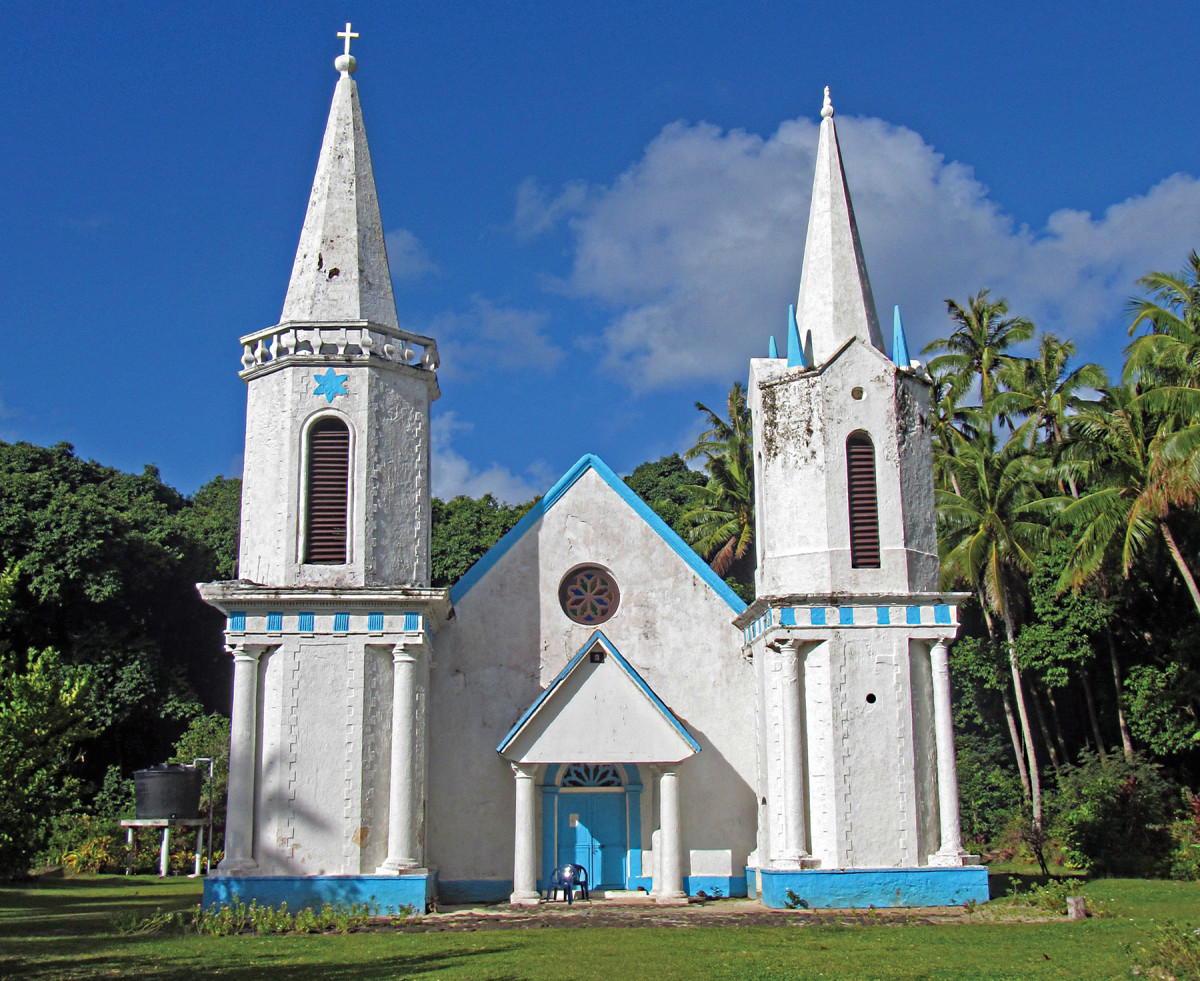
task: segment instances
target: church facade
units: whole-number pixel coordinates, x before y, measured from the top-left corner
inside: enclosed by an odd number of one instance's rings
[[[348,38],[280,323],[240,339],[248,400],[238,581],[201,584],[201,595],[225,614],[234,679],[225,859],[205,885],[205,901],[375,901],[385,908],[461,902],[538,903],[556,866],[582,864],[594,894],[641,892],[666,905],[697,896],[758,896],[769,906],[931,905],[987,900],[986,870],[961,849],[946,645],[957,633],[956,595],[938,593],[927,375],[909,356],[897,314],[890,358],[879,328],[826,92],[803,268],[786,351],[749,364],[756,475],[757,598],[749,607],[596,456],[584,455],[452,589],[430,588],[430,404],[439,397],[437,341],[400,328]]]

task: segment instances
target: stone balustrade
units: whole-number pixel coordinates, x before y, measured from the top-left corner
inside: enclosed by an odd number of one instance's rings
[[[352,361],[376,359],[435,372],[440,364],[436,344],[433,338],[378,324],[362,321],[355,323],[317,324],[282,323],[241,338],[243,348],[241,377],[246,378],[259,373],[285,358],[326,357],[332,356]]]

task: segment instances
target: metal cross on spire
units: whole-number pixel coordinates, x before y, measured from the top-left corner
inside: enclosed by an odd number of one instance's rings
[[[338,32],[337,37],[345,39],[344,54],[348,57],[350,54],[351,39],[358,39],[359,33],[351,31],[351,23],[347,21],[344,32]]]

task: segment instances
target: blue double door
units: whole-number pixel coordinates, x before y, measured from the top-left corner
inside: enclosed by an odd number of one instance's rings
[[[620,793],[561,793],[558,798],[557,866],[569,863],[581,865],[587,869],[590,888],[624,889],[624,862],[627,852],[626,811],[626,794]]]

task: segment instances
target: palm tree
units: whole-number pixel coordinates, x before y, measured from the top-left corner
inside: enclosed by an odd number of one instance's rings
[[[709,427],[699,436],[695,445],[683,454],[687,460],[705,457],[704,468],[710,476],[707,484],[696,489],[697,505],[682,517],[689,528],[687,537],[718,575],[724,576],[733,570],[740,581],[751,583],[754,563],[754,493],[752,423],[744,386],[735,382],[728,395],[727,406],[728,419],[724,419],[701,402],[696,402],[696,408],[707,416]]]
[[[1086,389],[1099,390],[1108,384],[1106,373],[1099,365],[1089,362],[1069,370],[1071,361],[1077,352],[1074,342],[1060,340],[1055,334],[1043,334],[1040,339],[1037,355],[1032,358],[1008,361],[997,373],[997,379],[1007,390],[996,394],[995,408],[1004,414],[1024,421],[1014,435],[1032,448],[1039,434],[1050,448],[1061,446],[1066,437],[1068,417],[1096,403],[1084,397]]]
[[[1017,611],[1026,578],[1033,569],[1036,555],[1046,546],[1050,531],[1046,519],[1057,499],[1044,497],[1042,491],[1051,469],[1050,462],[1033,454],[1014,439],[997,451],[992,440],[963,441],[951,464],[959,491],[937,490],[939,537],[944,579],[964,581],[977,591],[985,610],[998,616],[1003,623],[1016,704],[1020,721],[1029,778],[1034,827],[1042,827],[1042,808],[1040,776],[1017,654]]]
[[[934,476],[936,486],[945,486],[957,490],[953,471],[948,461],[956,455],[957,447],[962,440],[976,438],[981,428],[979,409],[961,405],[970,385],[964,387],[959,378],[950,368],[943,365],[936,371],[930,365],[930,377],[931,433],[933,445]]]
[[[1101,574],[1107,559],[1118,560],[1125,577],[1145,555],[1151,541],[1161,536],[1200,614],[1200,595],[1195,578],[1178,545],[1169,520],[1174,509],[1193,506],[1200,497],[1200,490],[1188,461],[1164,453],[1164,447],[1178,436],[1162,418],[1154,415],[1138,390],[1125,386],[1108,388],[1098,407],[1071,419],[1071,436],[1063,455],[1074,472],[1087,478],[1089,490],[1064,508],[1059,520],[1077,527],[1081,532],[1063,573],[1062,587],[1077,586]]]
[[[980,402],[985,408],[998,390],[997,373],[1012,358],[1004,353],[1014,345],[1032,337],[1035,331],[1034,324],[1026,318],[1008,317],[1008,305],[1006,299],[990,300],[988,289],[982,289],[964,306],[949,298],[945,300],[954,329],[948,338],[938,339],[926,346],[924,352],[946,352],[930,361],[930,370],[939,372],[947,368],[957,375],[964,390],[968,390],[978,381],[980,391]]]
[[[1131,300],[1130,309],[1134,316],[1130,329],[1132,337],[1140,327],[1149,326],[1149,332],[1133,340],[1126,351],[1125,383],[1140,383],[1143,389],[1173,387],[1200,388],[1200,254],[1193,250],[1188,257],[1188,268],[1177,274],[1150,272],[1137,281],[1150,295],[1146,298]]]
[[[1125,382],[1136,387],[1139,407],[1157,416],[1158,426],[1156,452],[1162,467],[1176,472],[1172,480],[1164,483],[1163,490],[1169,494],[1180,491],[1180,496],[1168,498],[1171,505],[1187,508],[1195,498],[1196,487],[1200,485],[1200,255],[1195,250],[1189,255],[1188,268],[1177,274],[1151,272],[1137,280],[1150,296],[1130,301],[1130,310],[1134,315],[1129,334],[1134,335],[1145,325],[1150,331],[1134,339],[1126,350]]]

